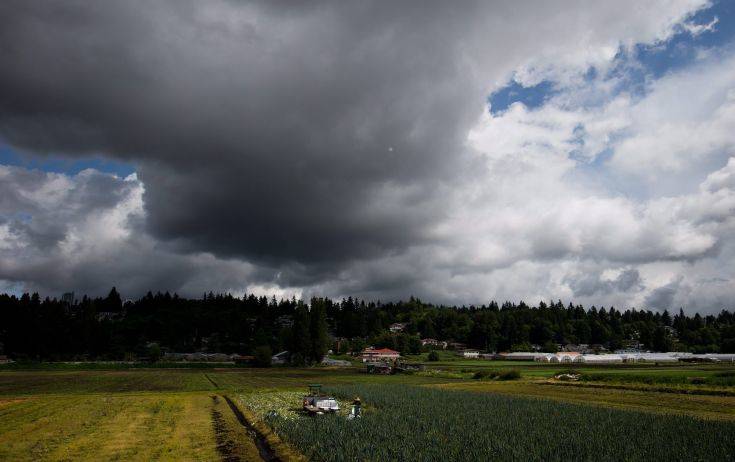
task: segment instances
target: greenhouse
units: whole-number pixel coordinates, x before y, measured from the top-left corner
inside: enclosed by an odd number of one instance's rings
[[[593,355],[581,355],[577,358],[577,362],[586,363],[602,364],[603,363],[620,363],[624,362],[623,356],[616,354],[600,354],[596,355],[592,354]]]

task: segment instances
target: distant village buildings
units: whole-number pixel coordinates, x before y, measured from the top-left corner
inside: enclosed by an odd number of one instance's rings
[[[448,345],[448,342],[444,341],[440,341],[436,339],[428,338],[426,338],[421,340],[422,347],[423,346],[436,348],[434,349],[446,349]]]
[[[464,358],[476,359],[480,357],[480,351],[476,350],[467,349],[465,350],[458,351],[458,355]]]
[[[392,361],[397,359],[401,356],[399,352],[391,349],[385,348],[378,349],[372,348],[367,348],[361,353],[361,358],[363,362],[371,362]]]
[[[662,353],[642,352],[628,352],[618,351],[614,353],[588,354],[583,354],[579,352],[564,351],[556,353],[520,352],[498,353],[492,357],[496,359],[519,361],[530,361],[554,363],[572,363],[605,364],[636,362],[666,363],[683,362],[735,362],[735,354],[695,354],[683,352],[666,352]]]

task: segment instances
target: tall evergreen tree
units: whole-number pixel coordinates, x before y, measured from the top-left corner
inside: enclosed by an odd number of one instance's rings
[[[662,323],[666,326],[671,326],[672,324],[672,320],[668,310],[664,310],[664,311],[661,318]]]
[[[310,357],[311,340],[310,327],[309,312],[306,306],[303,302],[299,301],[296,306],[295,312],[293,318],[293,322],[291,340],[291,350],[292,362],[302,366],[307,363]]]
[[[114,286],[113,286],[107,297],[103,301],[103,309],[99,311],[119,312],[122,308],[122,301],[120,295]]]
[[[326,307],[325,300],[321,298],[314,298],[311,300],[310,323],[310,336],[311,342],[310,359],[315,362],[320,362],[327,352],[329,344],[329,339],[326,312]]]

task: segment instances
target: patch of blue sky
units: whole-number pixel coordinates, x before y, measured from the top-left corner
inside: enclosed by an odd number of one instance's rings
[[[709,7],[701,10],[687,20],[687,25],[700,26],[712,25],[709,29],[693,32],[682,26],[666,41],[654,44],[637,44],[631,50],[621,49],[616,56],[610,70],[602,74],[598,69],[592,68],[588,69],[584,78],[590,82],[599,79],[618,81],[611,96],[624,92],[641,97],[647,92],[647,83],[666,74],[693,64],[700,56],[702,51],[713,53],[720,53],[730,50],[735,40],[735,0],[717,0]],[[492,93],[488,99],[492,115],[505,110],[514,103],[519,102],[530,108],[539,107],[560,91],[553,82],[544,81],[535,86],[525,87],[512,79],[507,85]]]
[[[534,86],[525,87],[514,80],[512,80],[508,85],[491,94],[488,100],[493,115],[505,110],[513,103],[519,102],[530,108],[540,107],[551,97],[555,94],[554,84],[552,82],[545,80]]]
[[[714,54],[729,51],[735,39],[735,1],[715,1],[710,7],[699,11],[686,22],[688,27],[679,27],[668,40],[653,44],[637,44],[630,50],[621,49],[616,57],[611,70],[604,78],[620,80],[614,93],[625,91],[635,96],[644,96],[647,89],[647,82],[657,79],[666,74],[682,69],[695,63],[703,53]],[[698,32],[691,29],[697,26],[702,26]]]
[[[26,223],[28,223],[32,221],[32,216],[31,214],[26,212],[21,211],[13,214],[12,217],[17,220]]]
[[[125,177],[135,172],[135,167],[128,163],[111,160],[100,155],[81,158],[71,158],[64,156],[51,155],[49,156],[36,156],[20,153],[6,145],[0,145],[0,164],[5,165],[17,166],[29,169],[35,169],[47,172],[62,173],[69,175],[75,175],[83,170],[91,168],[99,171],[116,175],[120,177]]]
[[[0,293],[5,293],[9,295],[13,295],[20,298],[24,292],[24,288],[22,284],[18,282],[0,279]]]

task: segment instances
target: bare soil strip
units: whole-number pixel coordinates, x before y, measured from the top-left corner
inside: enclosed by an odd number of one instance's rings
[[[227,426],[222,415],[216,407],[212,407],[212,420],[215,433],[215,437],[217,446],[217,450],[220,455],[222,461],[227,462],[240,462],[240,457],[234,452],[234,444],[232,440],[227,437]],[[219,402],[219,398],[213,394],[211,397],[215,405]]]
[[[262,460],[268,462],[281,462],[281,460],[269,445],[265,437],[260,433],[256,429],[245,417],[240,410],[228,396],[222,394],[222,396],[230,408],[240,424],[251,433],[255,435],[255,442]]]

